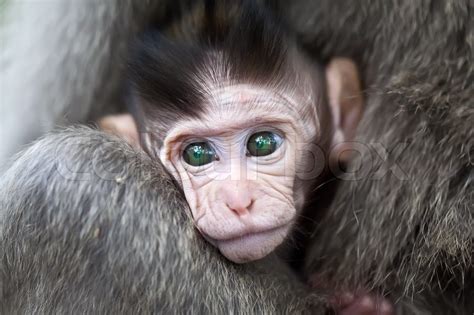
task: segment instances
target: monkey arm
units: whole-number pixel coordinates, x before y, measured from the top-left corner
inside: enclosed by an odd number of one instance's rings
[[[71,128],[47,136],[25,151],[0,180],[0,313],[30,312],[49,313],[164,313],[182,311],[197,313],[303,313],[316,310],[315,303],[320,303],[307,294],[303,286],[292,283],[273,268],[259,268],[254,264],[239,266],[229,263],[195,233],[186,203],[161,165],[133,149],[124,142],[100,132],[84,128]]]

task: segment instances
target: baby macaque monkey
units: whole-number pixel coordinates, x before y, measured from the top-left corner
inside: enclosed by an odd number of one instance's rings
[[[137,148],[141,148],[153,158],[160,160],[182,188],[198,231],[227,258],[236,263],[243,263],[263,258],[283,242],[290,232],[298,216],[322,179],[322,174],[328,167],[347,162],[352,140],[363,110],[363,101],[357,68],[351,60],[336,57],[324,67],[311,61],[300,50],[294,38],[252,1],[198,1],[193,11],[165,30],[149,30],[135,45],[129,63],[129,77],[131,89],[130,113],[103,118],[99,125],[106,130],[121,136]],[[336,296],[331,305],[341,314],[369,314],[392,315],[394,310],[386,300],[367,294],[356,295],[347,293]]]
[[[130,115],[106,117],[101,123],[104,128],[125,137],[134,145],[142,147],[151,157],[159,159],[182,187],[198,231],[227,258],[237,264],[262,258],[271,252],[285,240],[312,190],[329,163],[340,163],[339,159],[348,159],[344,152],[349,150],[363,105],[358,74],[355,65],[348,59],[334,59],[324,68],[310,60],[301,52],[292,35],[287,32],[263,9],[250,2],[242,1],[199,2],[189,15],[181,17],[180,21],[163,30],[149,30],[134,46],[129,65],[131,93]]]
[[[270,253],[286,239],[306,201],[313,197],[316,185],[321,184],[324,172],[348,161],[353,137],[363,109],[360,81],[355,63],[347,59],[335,58],[324,67],[307,58],[299,48],[293,36],[252,1],[197,1],[192,11],[167,28],[148,31],[135,45],[129,62],[130,100],[130,113],[106,117],[98,124],[103,128],[124,138],[137,148],[141,148],[153,158],[160,160],[181,187],[191,210],[195,225],[199,232],[227,258],[238,264],[260,259]],[[329,302],[338,314],[368,314],[393,315],[393,306],[382,298],[362,292],[358,294],[338,294]]]

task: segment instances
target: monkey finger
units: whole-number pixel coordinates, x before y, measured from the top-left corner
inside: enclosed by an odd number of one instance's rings
[[[390,302],[385,299],[380,297],[376,297],[369,295],[364,295],[357,298],[349,305],[343,308],[336,312],[336,314],[341,315],[394,315],[394,311],[393,307]]]

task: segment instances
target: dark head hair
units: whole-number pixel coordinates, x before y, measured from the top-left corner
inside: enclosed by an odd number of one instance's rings
[[[229,81],[239,83],[277,84],[284,80],[286,74],[292,70],[288,66],[288,34],[268,11],[253,1],[223,0],[225,1],[200,1],[186,14],[182,13],[179,20],[162,29],[153,28],[147,31],[133,46],[129,66],[129,79],[137,101],[131,103],[131,111],[140,122],[144,118],[139,116],[158,116],[156,109],[159,105],[159,117],[151,117],[161,122],[169,116],[198,116],[203,110],[203,103],[206,98],[206,89],[208,85],[219,86]],[[143,109],[137,108],[139,102]]]

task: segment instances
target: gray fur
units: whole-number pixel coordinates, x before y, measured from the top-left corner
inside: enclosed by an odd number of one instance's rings
[[[385,177],[343,183],[328,216],[315,235],[309,270],[327,276],[339,286],[360,284],[386,292],[397,302],[400,314],[473,314],[473,176],[474,109],[473,102],[473,8],[471,0],[384,1],[294,0],[280,2],[289,23],[299,31],[304,42],[323,59],[336,55],[351,56],[359,62],[367,88],[367,109],[359,131],[359,141],[366,143],[380,142],[389,149],[404,141],[410,144],[399,156],[390,155],[410,177],[403,182],[388,172]],[[277,293],[293,291],[285,288],[286,282],[267,285],[268,279],[251,266],[238,267],[224,263],[214,251],[189,234],[193,230],[179,211],[170,213],[169,217],[153,217],[158,214],[138,208],[130,201],[165,202],[171,208],[182,203],[170,185],[151,187],[139,184],[151,180],[146,174],[150,172],[163,180],[163,172],[145,169],[145,176],[139,173],[127,191],[130,202],[125,204],[109,199],[122,185],[93,178],[86,184],[65,185],[63,178],[51,176],[51,146],[75,137],[66,132],[42,140],[26,153],[0,181],[1,223],[2,313],[14,310],[24,312],[125,310],[129,305],[136,310],[152,310],[158,294],[164,311],[196,304],[188,304],[201,289],[204,308],[212,304],[217,312],[242,306],[242,313],[256,306],[267,312],[298,306],[301,300],[286,301]],[[3,22],[6,27],[1,29],[0,97],[0,165],[24,144],[48,131],[57,123],[86,120],[119,103],[121,63],[119,57],[131,37],[148,22],[148,15],[162,14],[162,1],[95,1],[19,1],[11,4]],[[204,282],[192,282],[196,287],[185,287],[185,282],[167,281],[167,276],[176,274],[192,280],[214,268],[217,278]],[[88,154],[87,147],[69,153],[68,149],[58,153],[64,160],[81,165]],[[114,221],[113,229],[101,239],[88,239],[89,234],[96,235],[94,224]],[[170,243],[162,257],[151,255],[146,249],[157,245]],[[80,212],[87,197],[93,197],[90,208],[106,209],[98,212]],[[152,218],[165,220],[163,224],[139,230],[140,222],[153,222]],[[190,246],[189,256],[175,255],[180,243]],[[123,226],[123,213],[129,213],[132,224]],[[173,224],[177,227],[176,234],[161,234]],[[141,254],[132,258],[121,256],[122,251]],[[161,258],[169,270],[152,263]],[[94,278],[76,277],[89,272]],[[80,131],[93,138],[99,134]],[[363,161],[370,161],[369,155],[363,155]],[[99,195],[100,189],[110,194]],[[130,171],[134,164],[125,164]]]
[[[258,264],[234,265],[227,261],[195,231],[184,199],[160,164],[152,160],[142,152],[136,152],[122,141],[99,132],[84,128],[71,128],[46,136],[24,152],[0,181],[0,282],[2,290],[0,297],[0,314],[145,314],[154,313],[243,314],[306,313],[318,310],[315,305],[321,302],[308,293],[303,285],[295,282],[272,255]]]
[[[415,315],[423,309],[434,314],[472,314],[474,310],[474,169],[474,62],[474,8],[471,0],[389,1],[338,1],[330,0],[281,2],[288,21],[299,31],[304,42],[323,59],[337,54],[355,58],[361,67],[366,85],[367,108],[359,129],[358,141],[365,143],[381,143],[389,152],[401,142],[409,144],[404,151],[390,154],[389,161],[397,163],[408,177],[403,180],[390,171],[378,180],[369,176],[357,181],[347,181],[343,183],[326,219],[316,233],[309,265],[310,270],[324,275],[340,285],[362,286],[377,288],[388,293],[395,299],[415,300],[419,308]],[[368,152],[362,155],[362,164],[369,165],[377,159]]]

